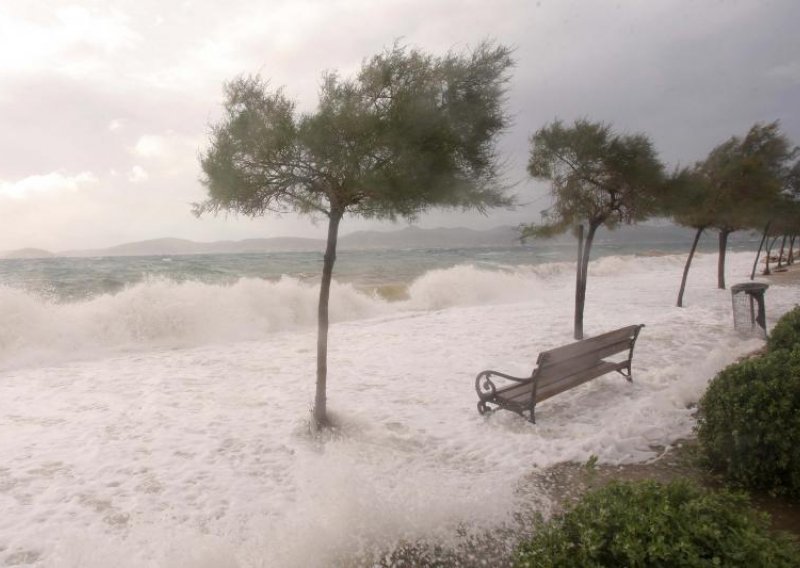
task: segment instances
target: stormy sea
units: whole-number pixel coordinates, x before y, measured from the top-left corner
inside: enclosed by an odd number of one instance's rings
[[[575,246],[341,251],[332,287],[327,400],[335,428],[323,438],[308,433],[314,392],[317,302],[322,255],[316,252],[134,257],[18,259],[0,263],[0,565],[75,567],[323,567],[380,554],[402,542],[456,543],[468,531],[488,531],[510,524],[529,473],[566,460],[628,463],[652,459],[655,449],[690,433],[694,423],[691,408],[717,370],[764,343],[758,336],[744,337],[733,329],[730,291],[716,289],[716,254],[704,249],[695,257],[682,310],[674,306],[686,249],[685,245],[596,246],[589,271],[585,326],[588,336],[633,323],[645,323],[634,356],[633,383],[609,374],[539,405],[535,425],[504,411],[485,418],[476,411],[475,375],[486,368],[528,376],[539,352],[572,341]],[[766,293],[767,326],[798,301],[797,287],[774,285]],[[731,250],[726,268],[730,285],[749,279],[753,250]],[[526,487],[528,499],[536,501],[536,488]]]

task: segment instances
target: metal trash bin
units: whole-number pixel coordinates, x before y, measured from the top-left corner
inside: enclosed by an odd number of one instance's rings
[[[753,282],[735,284],[731,287],[734,327],[739,332],[743,334],[757,334],[765,338],[767,334],[766,327],[765,304],[764,298],[765,292],[769,286],[768,284]]]

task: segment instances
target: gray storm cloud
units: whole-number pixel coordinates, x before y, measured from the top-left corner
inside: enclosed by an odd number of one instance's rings
[[[260,73],[298,100],[301,108],[313,108],[322,71],[335,69],[347,74],[357,70],[362,60],[398,39],[434,53],[466,47],[488,37],[515,48],[516,67],[507,102],[515,123],[500,145],[509,162],[508,177],[527,206],[514,212],[498,211],[485,218],[462,214],[431,213],[421,220],[423,225],[487,227],[532,220],[547,203],[543,189],[526,180],[524,169],[530,133],[557,116],[569,120],[582,116],[613,123],[617,129],[649,133],[667,164],[691,163],[728,136],[744,133],[753,122],[779,119],[786,134],[800,143],[800,120],[794,108],[800,96],[800,34],[796,33],[800,4],[793,1],[699,3],[684,1],[651,2],[459,1],[258,1],[161,3],[153,1],[76,2],[5,0],[0,8],[0,222],[0,250],[29,246],[57,249],[107,246],[126,241],[169,236],[206,240],[285,235],[320,236],[323,229],[300,219],[194,219],[189,204],[203,199],[197,157],[207,138],[208,125],[219,114],[223,82],[243,73]],[[348,220],[344,232],[367,226]]]

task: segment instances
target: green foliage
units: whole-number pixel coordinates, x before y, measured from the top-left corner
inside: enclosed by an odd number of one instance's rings
[[[770,333],[767,343],[769,350],[773,351],[781,349],[793,349],[800,346],[800,306],[796,306],[795,308],[784,314],[776,324]]]
[[[602,225],[612,228],[622,223],[630,223],[645,219],[657,210],[658,196],[663,186],[663,168],[649,139],[644,134],[624,135],[614,133],[609,125],[579,119],[570,128],[558,120],[538,130],[532,137],[528,171],[533,178],[550,181],[554,205],[543,213],[545,220],[543,226],[523,227],[523,236],[544,236],[564,232],[584,221],[596,227]]]
[[[764,125],[756,123],[743,138],[733,137],[715,147],[704,160],[691,167],[678,170],[669,179],[667,197],[664,201],[664,212],[680,225],[698,229],[712,227],[729,232],[747,228],[761,229],[768,220],[778,218],[797,219],[788,212],[788,203],[794,187],[800,187],[800,163],[791,166],[791,161],[797,156],[798,150],[792,147],[787,137],[781,133],[778,121]]]
[[[796,347],[792,350],[782,349],[729,366],[714,378],[699,403],[697,434],[702,451],[710,466],[723,473],[730,482],[744,487],[765,490],[795,498],[800,497],[800,348]]]
[[[769,234],[774,236],[793,235],[800,233],[800,194],[793,196],[786,194],[782,194],[775,202],[771,210],[772,219]]]
[[[713,217],[713,225],[720,230],[733,231],[748,228],[760,228],[780,210],[783,194],[791,177],[791,162],[797,154],[797,150],[780,130],[779,123],[777,121],[767,124],[754,124],[743,138],[733,137],[713,149],[704,162],[697,166],[698,172],[705,180],[709,188],[708,200],[705,206]]]
[[[428,207],[486,208],[510,204],[500,184],[495,142],[509,121],[503,110],[505,87],[512,62],[508,48],[484,43],[471,52],[435,57],[397,45],[365,62],[356,77],[344,79],[332,72],[324,76],[317,109],[310,113],[299,113],[294,102],[259,77],[241,77],[226,85],[225,117],[212,128],[211,148],[200,158],[210,199],[194,207],[197,214],[226,210],[256,216],[273,211],[389,218],[403,216],[411,218]]]
[[[745,497],[725,491],[708,492],[682,480],[665,485],[649,481],[634,483],[615,483],[587,495],[571,510],[542,528],[533,537],[518,548],[515,559],[517,568],[646,567],[764,566],[777,567],[799,566],[800,554],[795,544],[784,537],[769,532],[767,519],[750,509]]]
[[[680,225],[697,229],[704,229],[711,226],[714,222],[713,211],[713,201],[710,197],[711,189],[707,178],[701,175],[699,165],[692,168],[683,168],[674,172],[668,179],[668,189],[662,202],[662,213],[671,217],[674,222]]]
[[[800,159],[798,159],[787,172],[784,193],[791,198],[796,200],[800,199]]]

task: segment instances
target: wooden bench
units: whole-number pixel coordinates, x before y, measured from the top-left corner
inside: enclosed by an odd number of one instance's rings
[[[527,410],[529,422],[535,422],[534,410],[537,403],[612,371],[621,373],[628,381],[632,381],[631,362],[635,343],[643,324],[632,325],[540,353],[535,367],[530,377],[520,378],[492,370],[485,370],[478,374],[475,381],[475,387],[479,397],[478,411],[482,414],[499,409],[511,410],[523,416]],[[500,387],[492,381],[492,377],[499,377],[511,382]]]

